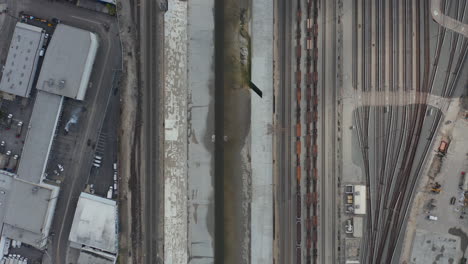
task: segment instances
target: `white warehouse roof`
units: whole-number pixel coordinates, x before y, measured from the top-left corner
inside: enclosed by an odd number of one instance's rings
[[[58,24],[52,37],[48,48],[46,52],[40,75],[37,84],[37,89],[79,100],[83,100],[85,96],[98,47],[98,38],[94,33],[81,29],[62,24]]]
[[[42,248],[46,244],[49,231],[57,200],[53,197],[57,197],[59,189],[54,186],[43,184],[35,184],[13,177],[13,174],[0,170],[0,223],[1,235],[13,239],[17,240],[37,248]]]
[[[33,108],[29,126],[17,172],[19,178],[30,182],[37,183],[42,182],[44,172],[54,136],[58,120],[61,112],[63,101],[63,97],[58,95],[48,93],[42,91],[38,91]]]
[[[76,248],[89,247],[101,250],[113,254],[117,254],[118,247],[117,242],[117,207],[115,201],[107,199],[86,193],[82,193],[79,198],[73,221],[69,238],[71,244],[69,245]]]
[[[38,27],[19,22],[16,25],[10,45],[8,55],[0,84],[0,90],[11,94],[23,97],[29,97],[38,63],[40,49],[41,49],[43,41],[43,36],[42,29]]]
[[[354,209],[355,207],[354,213],[357,214],[366,214],[366,187],[363,185],[355,185],[354,192]]]

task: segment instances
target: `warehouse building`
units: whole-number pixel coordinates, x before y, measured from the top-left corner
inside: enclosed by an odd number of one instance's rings
[[[97,263],[108,264],[115,263],[117,256],[118,249],[117,214],[117,206],[114,200],[107,199],[86,193],[82,193],[79,198],[72,225],[69,237],[70,247],[80,251],[77,263]]]
[[[20,162],[18,168],[17,173],[18,177],[26,181],[38,184],[42,182],[48,158],[58,121],[61,113],[63,101],[63,97],[61,96],[41,91],[38,91],[24,144]]]
[[[37,68],[39,58],[39,54],[43,44],[44,36],[43,30],[38,27],[19,22],[16,25],[10,45],[6,62],[4,66],[2,77],[0,83],[0,90],[9,94],[24,97],[29,97],[35,75]]]
[[[62,108],[63,101],[63,97],[67,97],[79,100],[83,100],[87,89],[90,75],[98,47],[97,38],[94,33],[62,24],[58,24],[47,50],[37,84],[38,91],[34,105],[33,111],[17,172],[18,177],[27,181],[38,184],[42,182],[55,132]]]
[[[61,114],[64,97],[80,100],[84,99],[96,54],[98,47],[97,37],[93,33],[61,24],[58,24],[44,57],[42,67],[36,87],[38,91],[35,100],[21,157],[16,175],[0,169],[0,226],[1,234],[0,245],[5,243],[6,238],[13,239],[40,249],[46,245],[59,191],[58,187],[43,183],[44,173],[52,143],[54,139],[57,125]],[[111,260],[103,263],[115,263],[117,248],[116,220],[117,216],[115,201],[100,201],[96,198],[85,197],[80,199],[76,217],[84,221],[73,222],[75,227],[70,234],[79,234],[71,239],[75,246],[79,244],[83,246],[81,259],[82,263],[101,263],[101,260]],[[23,86],[5,91],[13,94],[25,97],[29,96],[32,83],[26,87],[23,82],[16,82]],[[85,226],[88,220],[93,220],[93,234],[85,229],[92,226]],[[97,232],[106,237],[103,243],[98,241]],[[33,27],[25,24],[18,27],[33,31]],[[98,208],[91,213],[88,208],[96,204]],[[9,54],[14,60],[20,55],[13,53]],[[31,70],[29,77],[33,78],[35,70]],[[19,45],[13,49],[28,49]],[[38,47],[42,47],[42,38],[39,39]],[[30,62],[31,56],[23,60]],[[24,62],[25,68],[32,66]],[[10,65],[17,67],[16,62]],[[6,83],[13,83],[11,79]]]
[[[98,47],[98,39],[95,33],[62,24],[58,24],[48,47],[36,87],[40,90],[78,100],[83,100],[85,96],[96,55]]]
[[[51,185],[43,184],[36,184],[21,180],[13,174],[0,170],[0,220],[1,236],[3,241],[7,237],[38,248],[43,248],[46,244],[56,204],[59,188]]]

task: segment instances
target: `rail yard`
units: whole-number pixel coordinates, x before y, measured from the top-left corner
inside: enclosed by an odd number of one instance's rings
[[[341,1],[297,0],[283,5],[280,35],[280,54],[284,56],[281,75],[279,105],[283,107],[279,116],[282,121],[280,157],[284,157],[281,163],[280,182],[288,183],[278,189],[282,204],[276,208],[279,212],[279,262],[304,263],[400,263],[409,259],[410,252],[419,252],[412,239],[419,237],[426,221],[440,221],[440,218],[419,207],[420,194],[427,192],[436,197],[425,200],[436,201],[438,195],[447,196],[463,220],[464,209],[462,179],[458,191],[441,195],[449,188],[438,182],[430,168],[458,159],[464,165],[467,158],[444,155],[451,141],[458,141],[447,126],[460,127],[466,120],[466,110],[458,102],[467,95],[465,65],[468,43],[466,37],[437,23],[431,16],[441,12],[462,23],[466,23],[467,1],[373,1],[359,0],[348,2]],[[451,226],[451,236],[454,230],[464,225],[461,219]],[[457,174],[467,169],[463,166],[457,168]],[[463,256],[467,248],[457,248]],[[288,145],[292,152],[287,158]]]

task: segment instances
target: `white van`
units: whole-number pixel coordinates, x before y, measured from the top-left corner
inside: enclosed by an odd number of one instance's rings
[[[430,215],[426,218],[432,221],[436,221],[439,219],[437,218],[439,217]]]

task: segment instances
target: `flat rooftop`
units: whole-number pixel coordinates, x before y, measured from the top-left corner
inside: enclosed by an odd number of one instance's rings
[[[52,198],[58,195],[58,188],[47,185],[39,185],[24,181],[13,177],[15,175],[4,171],[0,171],[0,223],[2,226],[2,235],[25,243],[37,247],[42,247],[45,243],[44,237],[47,237],[54,210],[56,201],[57,200]]]
[[[354,204],[355,208],[354,213],[357,214],[366,214],[366,187],[363,185],[355,185],[354,190]]]
[[[37,84],[37,89],[79,100],[83,100],[85,95],[98,47],[98,39],[95,34],[85,30],[69,26],[62,24],[58,24],[52,37],[46,53]]]
[[[56,127],[61,110],[63,101],[63,97],[61,96],[42,91],[38,91],[35,101],[22,153],[17,172],[18,177],[26,181],[34,183],[40,183],[42,180]]]
[[[8,54],[0,84],[0,90],[11,94],[23,97],[28,97],[31,90],[36,70],[39,57],[39,53],[43,42],[43,34],[41,28],[19,22],[16,25],[10,45]]]
[[[86,193],[82,193],[79,198],[73,221],[69,238],[70,242],[83,246],[91,247],[97,249],[114,254],[117,254],[118,247],[117,244],[117,207],[115,201],[92,195]]]
[[[90,253],[91,252],[81,251],[77,263],[78,264],[91,264],[89,263],[96,264],[113,264],[115,260],[111,259],[105,258],[99,255]]]

